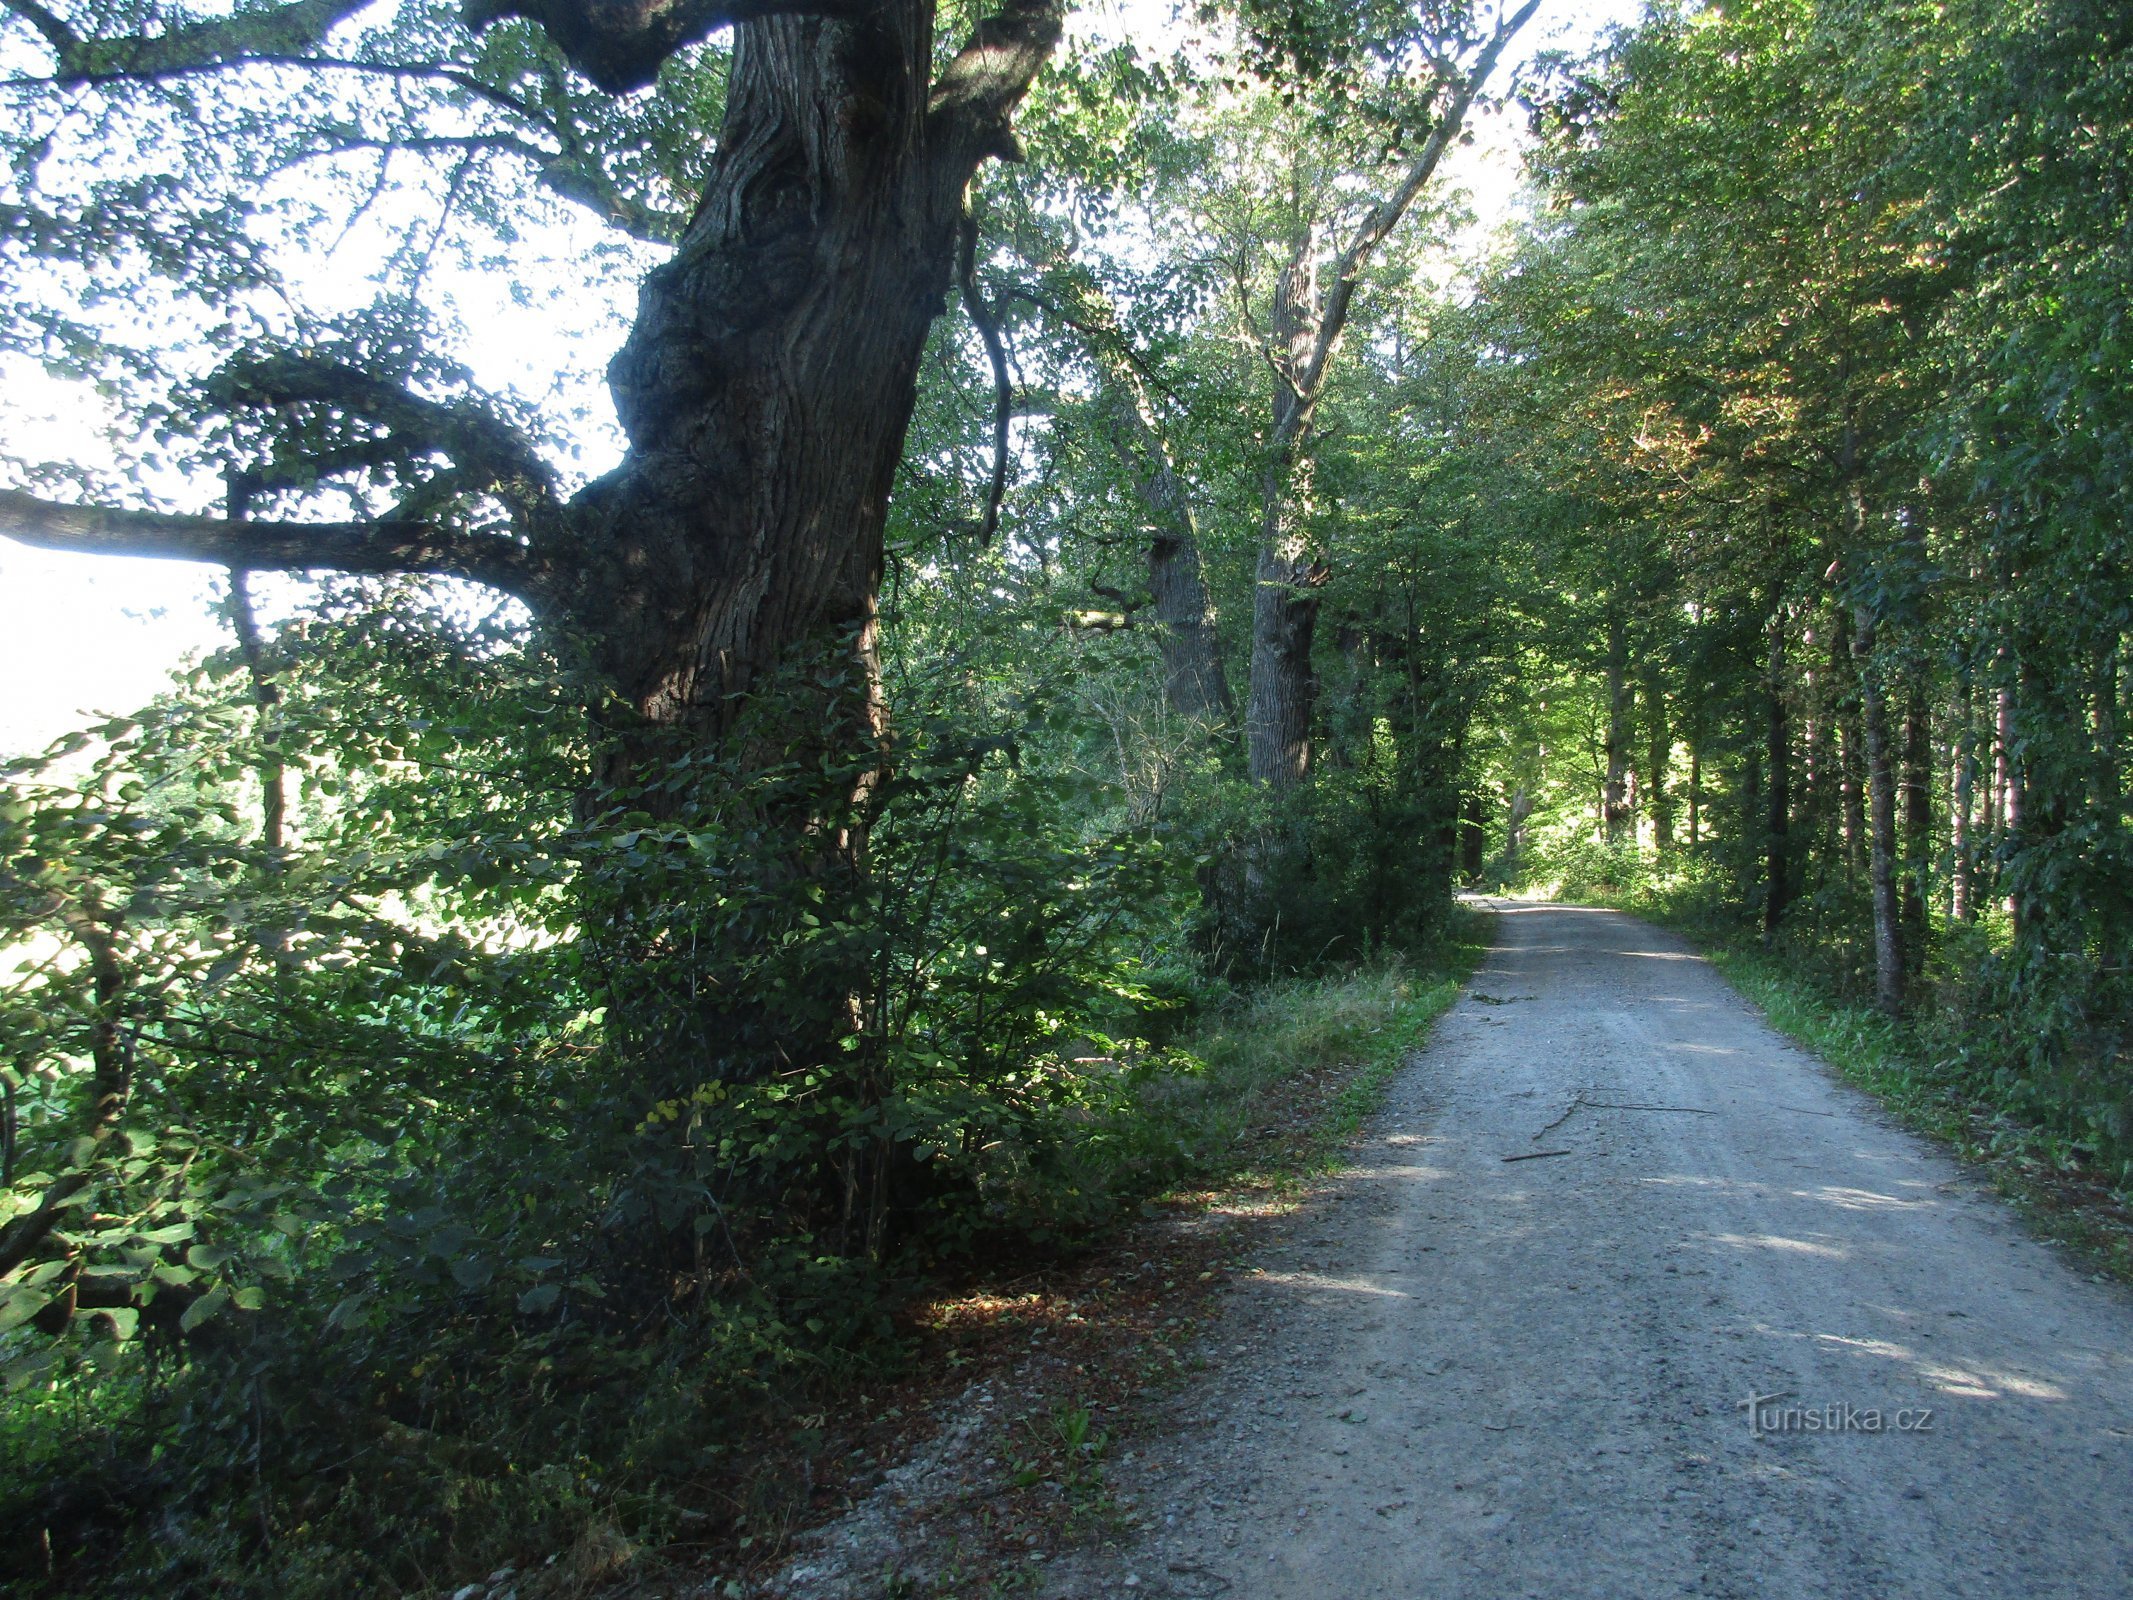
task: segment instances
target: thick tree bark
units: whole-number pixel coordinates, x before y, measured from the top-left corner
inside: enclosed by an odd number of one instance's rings
[[[582,642],[612,695],[597,711],[610,738],[584,800],[587,815],[637,810],[672,817],[741,793],[748,846],[730,865],[767,908],[752,936],[767,951],[803,922],[798,885],[833,899],[863,890],[864,803],[880,771],[884,717],[875,665],[876,602],[888,500],[914,404],[920,352],[951,287],[968,182],[986,158],[1015,156],[1010,116],[1060,37],[1063,0],[1007,0],[937,72],[933,0],[658,0],[651,4],[476,0],[472,24],[527,14],[597,83],[621,89],[649,82],[668,53],[737,19],[722,126],[696,209],[671,258],[646,277],[633,327],[608,374],[628,448],[621,466],[565,504],[536,449],[479,405],[426,398],[371,374],[305,355],[253,364],[223,383],[228,408],[323,418],[325,436],[353,438],[314,464],[315,474],[389,469],[407,488],[398,510],[376,521],[319,524],[97,510],[0,491],[0,533],[53,547],[210,560],[233,567],[456,574],[520,595],[546,623]],[[865,1022],[866,975],[852,954],[823,956],[775,1005],[705,977],[658,889],[612,874],[587,873],[583,918],[613,991],[605,995],[609,1049],[649,1089],[829,1062],[865,1096],[869,1057],[839,1048]],[[179,46],[202,60],[253,52],[263,26],[333,22],[340,0],[305,0],[227,36],[151,39],[122,69],[159,70]],[[893,1150],[882,1145],[841,1159],[847,1246],[878,1247]],[[475,501],[504,508],[509,529],[490,532],[455,509]]]

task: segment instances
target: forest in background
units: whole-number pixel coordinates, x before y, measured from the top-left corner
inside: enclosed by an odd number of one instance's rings
[[[9,764],[1,817],[0,1535],[28,1593],[427,1593],[566,1548],[685,1549],[739,1536],[751,1435],[801,1436],[852,1385],[912,1360],[911,1303],[1093,1248],[1169,1191],[1233,1174],[1301,1016],[1346,995],[1323,1048],[1354,1062],[1416,1037],[1450,990],[1460,885],[1615,898],[1757,951],[1821,1003],[1881,1014],[1922,1072],[2064,1172],[2108,1192],[2133,1184],[2128,531],[2133,21],[2106,0],[1757,0],[1658,8],[1587,58],[1516,51],[1533,5],[1247,0],[1138,41],[1076,32],[1057,4],[696,7],[57,4],[0,0],[2,353],[96,389],[117,420],[115,464],[9,460],[0,533],[59,549],[171,555],[227,566],[230,642],[151,705]],[[480,383],[482,292],[572,315],[571,275],[644,284],[610,366],[620,462],[569,396]],[[1447,250],[1463,219],[1444,162],[1491,102],[1530,119],[1526,205],[1479,256]],[[360,296],[306,276],[338,250],[368,265]]]

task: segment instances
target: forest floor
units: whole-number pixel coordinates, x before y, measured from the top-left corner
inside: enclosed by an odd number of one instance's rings
[[[1104,1480],[1110,1519],[1026,1584],[1049,1596],[1423,1597],[1568,1596],[2126,1596],[2133,1578],[2133,1298],[2031,1232],[1982,1182],[1777,1034],[1678,938],[1617,912],[1505,902],[1494,952],[1390,1092],[1347,1172],[1254,1234],[1193,1354],[1204,1366],[1141,1414]]]

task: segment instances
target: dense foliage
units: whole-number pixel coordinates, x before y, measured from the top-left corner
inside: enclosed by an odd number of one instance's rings
[[[1630,889],[1650,880],[1733,909],[1841,992],[1912,1017],[1943,1064],[2057,1134],[2067,1159],[2123,1181],[2133,1170],[2133,1076],[2129,1076],[2128,751],[2120,733],[2132,588],[2122,503],[2129,392],[2122,360],[2129,180],[2128,28],[2121,8],[2077,3],[1916,7],[1750,1],[1660,12],[1541,112],[1547,206],[1472,311],[1489,356],[1474,369],[1475,393],[1513,392],[1489,432],[1538,486],[1562,581],[1545,605],[1553,635],[1494,737],[1493,780],[1566,884]]]
[[[0,523],[54,541],[48,495],[220,502],[227,516],[92,525],[230,550],[229,643],[148,708],[10,762],[0,816],[0,1370],[9,1391],[0,1520],[12,1576],[52,1592],[406,1594],[553,1554],[557,1586],[596,1584],[628,1546],[727,1538],[791,1512],[743,1470],[772,1433],[806,1457],[816,1397],[906,1356],[895,1312],[924,1290],[1081,1246],[1171,1183],[1218,1168],[1241,1123],[1206,1087],[1297,976],[1433,946],[1461,880],[1661,894],[1761,936],[1845,997],[1874,999],[2092,1172],[2133,1179],[2126,682],[2130,32],[2103,0],[1898,5],[1788,0],[1662,6],[1591,59],[1526,71],[1531,202],[1482,261],[1446,256],[1460,207],[1438,173],[1529,7],[1252,2],[1165,43],[1075,35],[967,193],[866,592],[736,689],[662,722],[554,578],[622,476],[590,376],[608,352],[532,335],[567,310],[609,344],[621,309],[584,303],[645,273],[674,290],[738,65],[727,35],[687,41],[636,88],[516,11],[472,34],[444,7],[31,7],[0,2],[11,186],[0,196],[1,358],[95,385],[120,422],[113,461],[9,462]],[[263,589],[246,568],[309,568],[307,529],[367,576]],[[629,617],[678,610],[656,572]]]

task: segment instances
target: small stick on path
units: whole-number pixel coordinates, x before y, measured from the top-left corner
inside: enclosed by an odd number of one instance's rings
[[[1511,1155],[1500,1158],[1503,1163],[1519,1162],[1568,1155],[1575,1152],[1567,1149],[1558,1149],[1523,1153]]]

